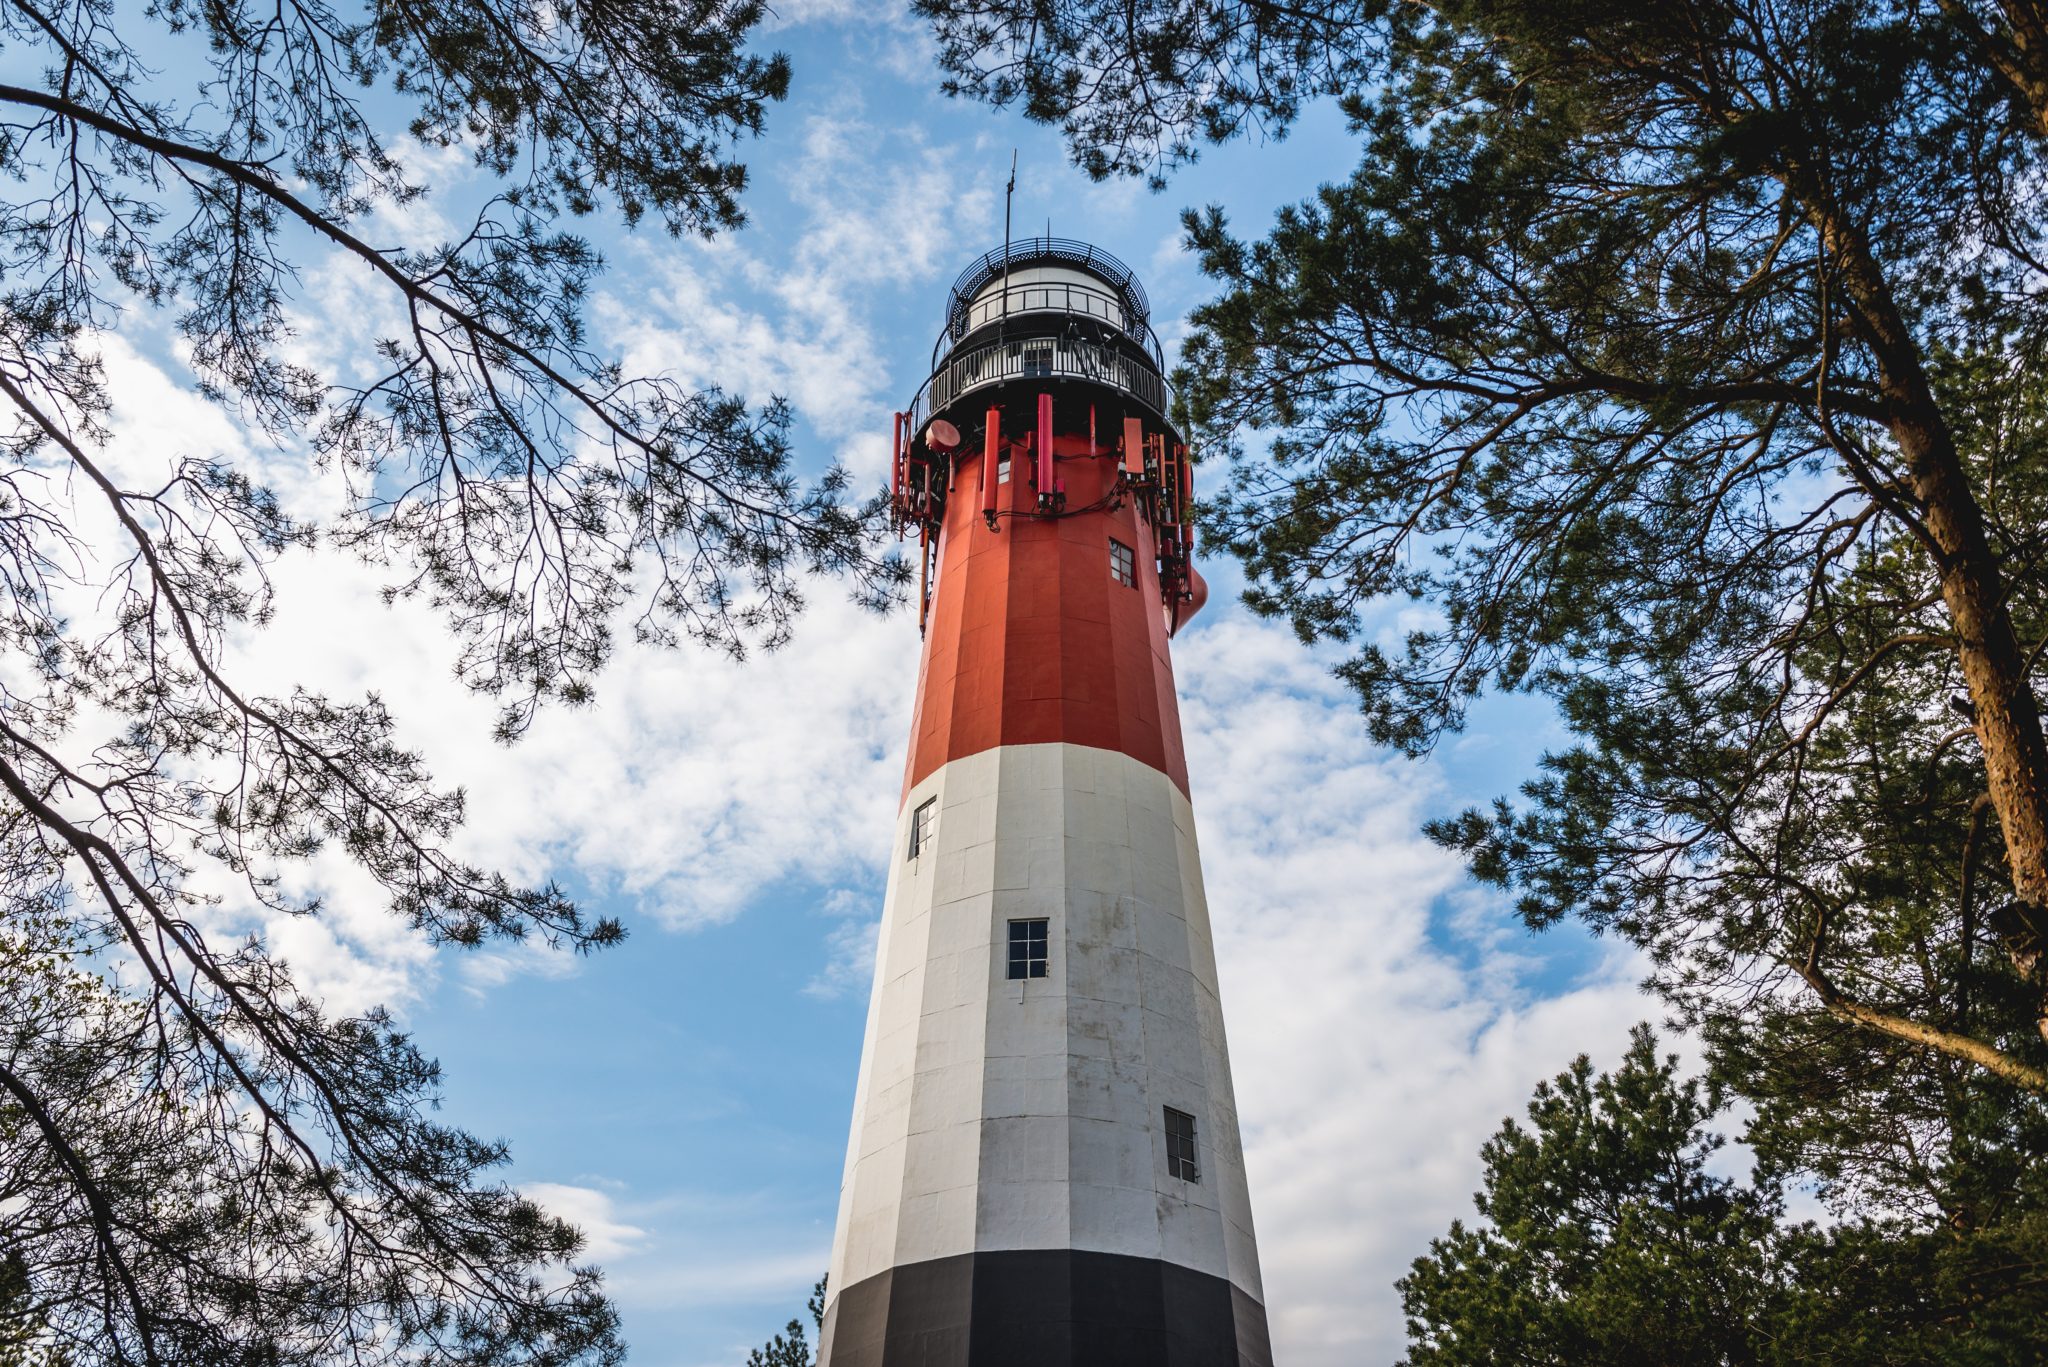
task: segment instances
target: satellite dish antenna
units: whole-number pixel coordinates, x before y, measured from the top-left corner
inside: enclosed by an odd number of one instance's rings
[[[927,445],[936,450],[947,453],[954,451],[961,445],[962,437],[956,426],[945,419],[938,419],[930,424],[925,435]]]

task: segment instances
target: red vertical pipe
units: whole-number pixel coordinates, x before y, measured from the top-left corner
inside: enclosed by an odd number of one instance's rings
[[[1055,491],[1053,445],[1053,397],[1048,393],[1041,393],[1038,400],[1037,429],[1038,490],[1041,501],[1050,501]]]
[[[983,499],[983,512],[992,529],[996,519],[1001,437],[1001,409],[993,405],[987,410],[982,477]]]
[[[902,440],[903,414],[895,413],[892,423],[892,509],[895,515],[897,534],[901,534],[904,480]]]

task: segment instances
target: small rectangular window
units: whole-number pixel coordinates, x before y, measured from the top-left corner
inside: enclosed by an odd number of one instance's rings
[[[1038,339],[1019,344],[1019,374],[1029,377],[1051,376],[1055,371],[1055,345],[1052,339]]]
[[[1048,919],[1025,919],[1009,921],[1007,977],[1011,979],[1045,978],[1048,970]]]
[[[1132,548],[1112,538],[1109,542],[1112,573],[1117,582],[1126,586],[1135,586],[1135,558]]]
[[[1164,1111],[1169,1176],[1192,1183],[1200,1181],[1196,1158],[1196,1121],[1191,1115],[1167,1106]]]
[[[998,467],[998,483],[1009,483],[1011,475],[1011,460],[1008,454],[1003,454],[999,460]]]
[[[937,809],[937,797],[924,801],[914,812],[908,854],[910,858],[917,858],[930,843],[935,832]]]

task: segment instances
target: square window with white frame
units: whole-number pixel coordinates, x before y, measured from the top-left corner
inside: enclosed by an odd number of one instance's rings
[[[1171,1177],[1191,1183],[1199,1182],[1196,1143],[1196,1123],[1194,1115],[1166,1106],[1164,1114],[1168,1172]]]
[[[1135,556],[1132,548],[1111,537],[1109,542],[1111,567],[1113,578],[1119,583],[1126,586],[1135,587]]]
[[[1047,977],[1049,961],[1049,920],[1042,918],[1011,920],[1008,924],[1008,938],[1007,979],[1018,980]]]
[[[913,813],[908,852],[908,858],[917,858],[930,845],[935,834],[937,811],[937,798],[933,797],[920,804]]]

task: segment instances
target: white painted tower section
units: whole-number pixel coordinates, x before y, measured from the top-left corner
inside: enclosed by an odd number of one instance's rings
[[[996,1250],[1069,1249],[1153,1258],[1225,1279],[1259,1303],[1263,1298],[1191,804],[1166,774],[1116,751],[1056,743],[1000,746],[945,763],[908,793],[899,814],[830,1272],[835,1291],[909,1263]],[[1049,920],[1048,976],[1006,977],[1009,920]],[[1163,1123],[1167,1106],[1196,1117],[1198,1181],[1170,1177]],[[918,856],[908,856],[914,812],[936,796],[937,825]]]

